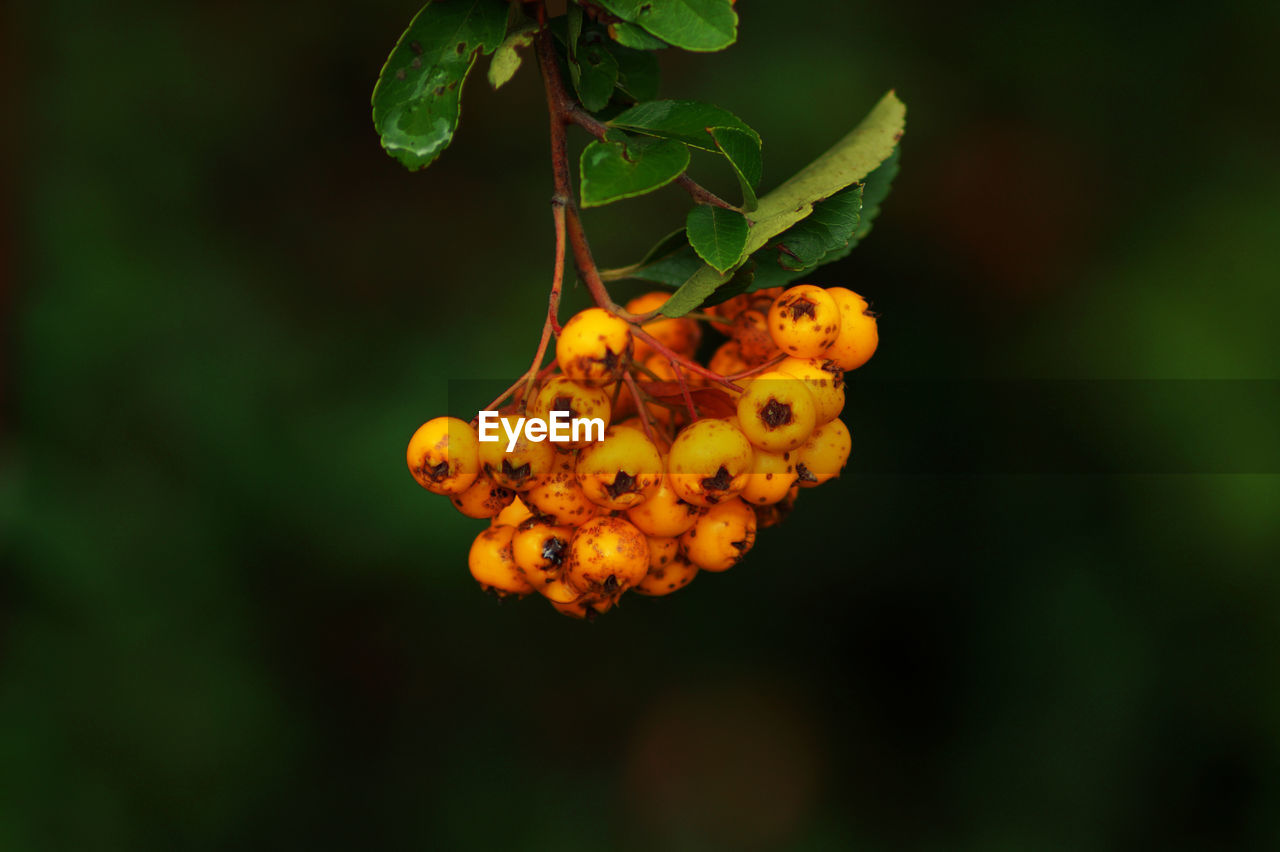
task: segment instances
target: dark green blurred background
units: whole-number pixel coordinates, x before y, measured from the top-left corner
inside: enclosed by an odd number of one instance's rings
[[[736,111],[763,134],[769,187],[841,136],[891,86],[909,105],[902,173],[870,240],[818,280],[864,292],[881,312],[881,348],[850,390],[854,457],[844,478],[814,493],[738,567],[664,600],[632,599],[593,626],[558,617],[538,600],[500,606],[476,590],[464,563],[475,523],[419,489],[404,470],[403,445],[420,421],[443,412],[468,416],[486,400],[450,392],[450,380],[482,380],[494,393],[524,368],[537,338],[551,261],[546,121],[533,69],[496,94],[473,78],[455,144],[431,170],[411,176],[380,150],[368,116],[371,85],[416,3],[18,3],[5,6],[5,198],[0,502],[0,850],[145,850],[259,848],[985,850],[1280,848],[1280,497],[1273,404],[1280,372],[1280,116],[1274,107],[1279,4],[741,2],[741,42],[723,55],[664,57],[664,96],[705,98]],[[681,219],[688,200],[673,190],[588,215],[601,261],[627,263]],[[982,401],[989,379],[1026,379],[1038,406],[1018,427]],[[1107,463],[1081,467],[1048,442],[1059,413]],[[1055,405],[1055,379],[1085,380],[1075,405]],[[1229,443],[1233,464],[1199,463]]]

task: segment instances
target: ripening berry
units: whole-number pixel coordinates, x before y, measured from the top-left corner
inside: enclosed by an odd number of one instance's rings
[[[836,303],[841,315],[841,333],[821,356],[834,362],[843,370],[853,370],[863,365],[874,353],[878,344],[877,322],[865,299],[851,290],[837,287],[827,290]]]
[[[551,411],[567,411],[570,420],[585,419],[600,419],[606,429],[611,420],[610,397],[604,388],[577,382],[563,376],[555,376],[546,380],[531,402],[529,416],[551,423]],[[576,449],[591,444],[595,431],[581,428],[578,442],[573,440],[551,442],[556,449]]]
[[[523,595],[533,591],[533,587],[521,572],[514,561],[512,550],[512,538],[515,531],[511,526],[499,525],[490,527],[479,534],[472,544],[469,555],[469,566],[474,579],[487,591],[492,591],[502,597],[511,594]]]
[[[753,452],[752,444],[737,425],[729,420],[702,419],[682,429],[673,443],[669,454],[667,479],[675,493],[686,502],[701,506],[709,506],[734,497],[746,487],[746,478],[751,469]]]
[[[798,477],[793,458],[793,451],[772,454],[758,449],[754,456],[752,469],[747,478],[747,484],[741,495],[742,499],[752,505],[759,506],[776,504],[784,499],[797,481]]]
[[[794,357],[787,357],[774,368],[779,372],[787,373],[803,381],[813,397],[815,405],[816,421],[818,425],[831,421],[840,415],[845,403],[845,386],[842,370],[833,362],[824,358],[812,359],[802,359]]]
[[[769,319],[764,312],[751,309],[744,311],[735,318],[730,334],[738,342],[740,355],[748,364],[755,366],[779,354],[779,350],[770,333]]]
[[[499,485],[486,475],[481,474],[466,491],[451,497],[451,501],[460,512],[468,517],[480,519],[492,518],[512,503],[515,498],[515,492]]]
[[[754,510],[740,499],[734,499],[716,505],[699,518],[695,526],[681,537],[681,549],[690,562],[702,569],[715,572],[727,570],[737,563],[751,548],[755,540],[757,525]]]
[[[678,538],[650,538],[649,542],[651,557],[649,570],[645,577],[634,589],[637,593],[652,596],[660,596],[669,594],[687,585],[696,576],[698,569],[681,554]]]
[[[587,498],[597,505],[611,510],[626,509],[643,502],[658,483],[662,470],[662,463],[659,450],[640,429],[624,425],[613,425],[606,431],[604,440],[580,451],[576,465],[580,485]]]
[[[751,300],[751,295],[742,293],[718,304],[705,307],[703,311],[725,324],[731,324],[738,315],[749,307]]]
[[[460,419],[451,417],[437,417],[425,423],[415,431],[408,445],[406,457],[410,472],[420,485],[433,493],[445,495],[460,494],[472,485],[480,471],[478,438],[473,427]]]
[[[557,526],[533,516],[517,527],[512,538],[512,550],[515,563],[533,585],[539,587],[559,578],[574,530],[571,526]]]
[[[612,595],[633,587],[643,579],[649,568],[649,553],[647,539],[643,533],[629,522],[620,517],[598,516],[589,520],[579,527],[571,539],[563,576],[569,584],[585,593],[593,595]]]
[[[643,330],[669,348],[683,355],[691,357],[696,351],[701,339],[701,329],[698,323],[690,317],[668,318],[664,317],[647,322],[642,325]],[[632,299],[626,305],[626,310],[634,314],[644,314],[662,307],[671,295],[666,292],[654,291]],[[655,352],[644,340],[634,340],[634,359],[638,362],[644,361]]]
[[[671,486],[668,476],[664,475],[660,480],[658,488],[650,493],[644,502],[628,510],[627,518],[643,532],[652,537],[673,537],[678,536],[690,529],[704,509],[682,500]]]
[[[730,340],[722,344],[714,353],[708,365],[709,369],[722,376],[728,376],[738,374],[749,370],[751,366],[742,356],[738,341]]]
[[[575,469],[578,453],[557,454],[552,472],[540,483],[524,493],[523,498],[540,515],[547,517],[557,524],[579,525],[598,511],[598,507],[588,499],[581,489]]]
[[[752,444],[761,449],[771,452],[784,452],[800,446],[808,439],[816,424],[816,405],[805,383],[789,374],[776,371],[770,371],[760,375],[750,382],[738,402],[738,421],[740,427]]]
[[[515,527],[530,517],[532,513],[526,504],[522,501],[521,497],[517,495],[510,505],[505,508],[492,519],[491,526],[504,525]]]
[[[604,384],[620,377],[625,362],[630,355],[632,344],[630,329],[626,322],[600,308],[589,308],[575,315],[563,327],[557,341],[557,361],[563,374],[571,379],[594,384]]]
[[[834,299],[823,288],[812,285],[798,285],[787,290],[773,302],[768,314],[769,330],[774,341],[783,352],[801,358],[817,357],[838,338],[841,325],[841,315]]]
[[[815,487],[839,475],[846,463],[851,449],[851,436],[843,421],[836,419],[815,429],[809,440],[794,453],[799,486],[804,487]]]
[[[497,429],[498,440],[479,442],[479,456],[484,471],[497,483],[518,492],[522,492],[538,485],[552,472],[555,460],[555,451],[551,443],[531,441],[522,427],[512,451],[507,453],[508,435],[507,429],[516,430],[519,417],[511,415],[501,415]]]

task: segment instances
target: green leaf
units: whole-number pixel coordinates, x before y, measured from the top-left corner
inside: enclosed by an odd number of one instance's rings
[[[601,279],[609,281],[629,278],[667,284],[671,286],[679,286],[702,265],[702,261],[689,245],[685,229],[681,228],[664,237],[637,263],[624,267],[600,270]]]
[[[761,144],[759,138],[736,128],[730,127],[713,127],[709,131],[715,145],[732,166],[741,186],[745,210],[752,211],[759,207],[755,189],[760,180],[762,171],[762,159]]]
[[[658,137],[678,140],[688,145],[715,153],[720,151],[711,133],[711,128],[729,128],[737,130],[753,138],[759,147],[760,137],[757,133],[729,111],[702,102],[690,100],[657,100],[639,104],[610,120],[610,126]]]
[[[641,50],[635,50],[613,43],[608,43],[608,49],[617,63],[617,88],[633,101],[647,101],[657,96],[660,78],[659,60],[655,54]]]
[[[723,49],[736,42],[738,17],[730,0],[611,0],[596,0],[596,4],[604,7],[625,21],[636,24],[654,36],[672,45],[693,51],[714,51]]]
[[[507,22],[507,5],[493,0],[456,0],[429,3],[418,12],[391,52],[380,73],[372,97],[373,122],[385,150],[410,170],[422,169],[435,160],[451,140],[458,124],[461,86],[479,53],[490,53],[502,42]]]
[[[570,60],[571,76],[583,107],[590,112],[596,112],[608,104],[618,79],[619,68],[616,60],[602,43],[579,43],[575,57]]]
[[[686,231],[690,245],[705,262],[718,271],[723,272],[736,265],[741,257],[748,233],[747,220],[741,213],[710,205],[697,205],[689,212],[686,223]]]
[[[687,147],[679,142],[663,140],[632,139],[626,142],[592,142],[583,151],[580,161],[581,187],[581,200],[584,207],[598,206],[651,192],[671,182],[687,168],[690,155]]]
[[[630,48],[649,51],[663,49],[669,46],[666,42],[651,35],[639,26],[622,21],[608,25],[608,34],[618,43]]]
[[[872,110],[857,127],[809,165],[774,190],[762,197],[749,231],[745,253],[754,253],[776,236],[810,215],[816,203],[865,178],[892,155],[905,126],[905,107],[892,90]],[[696,308],[719,286],[727,280],[727,275],[708,265],[701,268],[686,280],[662,309],[664,315],[676,317]]]
[[[488,71],[488,79],[495,91],[511,79],[519,68],[522,61],[518,48],[531,46],[533,39],[533,35],[536,30],[536,25],[528,24],[510,33],[493,54]]]
[[[848,254],[854,232],[859,225],[863,199],[863,184],[854,185],[815,205],[812,214],[777,237],[776,241],[753,254],[759,268],[753,290],[781,285],[800,277],[806,272]]]
[[[899,150],[896,146],[892,154],[866,178],[863,196],[863,206],[860,222],[849,243],[849,250],[867,236],[871,229],[873,221],[879,214],[880,207],[890,191],[892,182],[899,170]]]

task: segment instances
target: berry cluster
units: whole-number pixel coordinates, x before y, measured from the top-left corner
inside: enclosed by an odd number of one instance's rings
[[[602,440],[534,441],[525,432],[513,441],[479,441],[474,423],[441,416],[421,425],[409,442],[406,461],[414,478],[427,490],[447,496],[465,516],[491,520],[471,546],[468,565],[478,584],[500,596],[540,593],[562,614],[591,619],[611,608],[628,589],[643,595],[666,595],[687,585],[699,571],[722,572],[733,566],[752,548],[758,528],[777,524],[793,505],[801,488],[814,487],[839,475],[851,451],[850,433],[839,417],[845,401],[844,372],[862,366],[874,353],[878,340],[876,321],[863,297],[846,289],[799,285],[737,296],[697,316],[629,321],[627,317],[650,316],[668,297],[660,292],[638,297],[617,313],[597,307],[578,312],[558,333],[555,362],[531,372],[509,392],[513,400],[498,412],[501,420],[523,416],[547,419],[551,411],[567,411],[572,418],[600,418],[607,426]],[[727,337],[704,366],[693,360],[702,338],[703,322]]]

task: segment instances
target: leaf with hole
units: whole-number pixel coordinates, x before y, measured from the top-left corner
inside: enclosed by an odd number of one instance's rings
[[[739,212],[711,205],[697,205],[687,215],[686,232],[690,246],[707,264],[719,271],[723,272],[736,265],[741,257],[748,233],[747,219]]]
[[[688,167],[689,151],[685,145],[675,141],[635,138],[624,142],[592,142],[584,150],[580,158],[581,200],[584,207],[598,206],[651,192],[671,182]]]
[[[619,69],[617,61],[603,43],[587,43],[579,42],[575,55],[570,61],[571,76],[583,107],[590,112],[595,112],[603,108],[608,104],[618,80]]]
[[[391,52],[382,69],[372,95],[372,118],[385,150],[410,170],[422,169],[434,161],[451,141],[458,123],[461,87],[478,54],[492,52],[503,41],[507,20],[507,6],[492,0],[456,0],[428,3],[415,16]]]
[[[595,0],[596,4],[605,8],[625,21],[639,26],[654,36],[672,45],[692,51],[714,51],[723,49],[736,42],[738,18],[730,0],[634,0]]]

